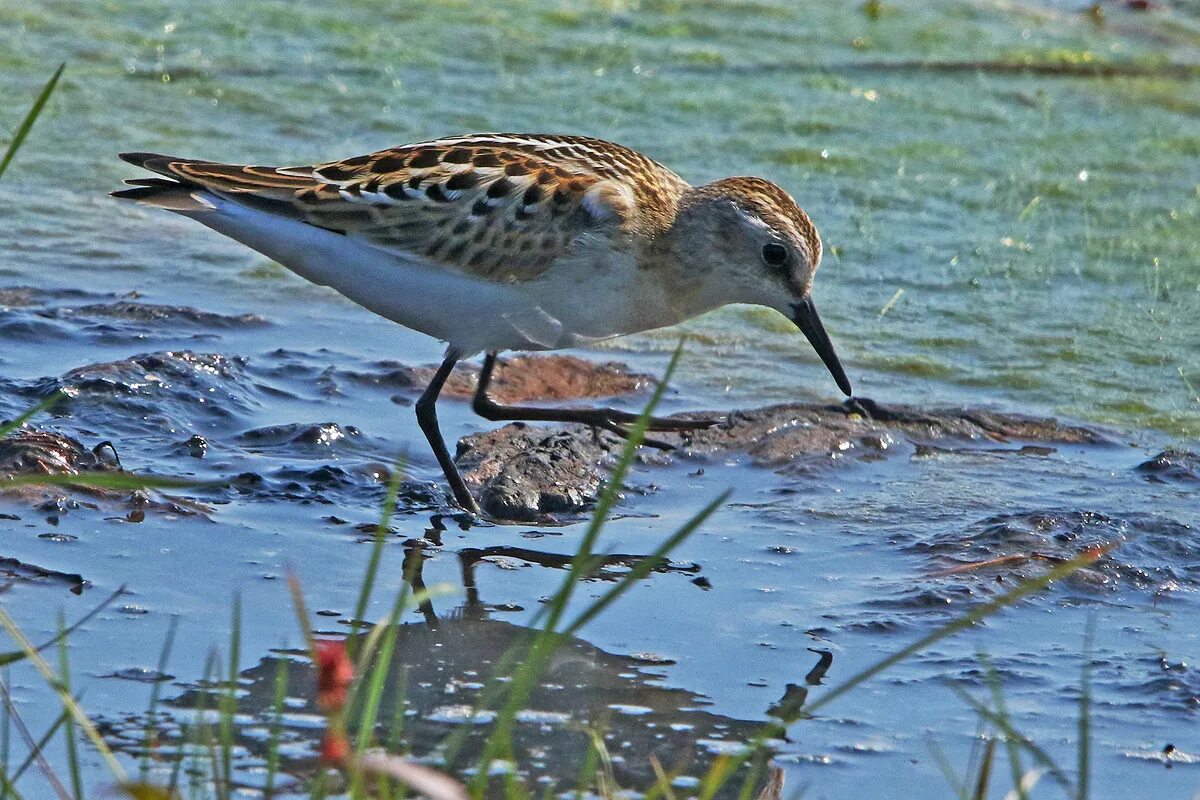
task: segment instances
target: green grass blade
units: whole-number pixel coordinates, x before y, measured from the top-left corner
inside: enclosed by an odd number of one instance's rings
[[[231,800],[231,788],[223,779],[219,755],[219,745],[210,723],[201,721],[198,726],[204,740],[203,743],[207,754],[210,780],[217,800]],[[216,706],[219,720],[223,719],[223,697],[224,677],[221,672],[217,653],[214,648],[207,660],[205,672],[205,686],[216,687],[218,691]]]
[[[270,736],[267,755],[267,772],[263,794],[267,799],[274,796],[274,786],[279,764],[279,749],[283,726],[283,711],[288,681],[287,658],[281,656],[278,660],[274,684],[274,695],[272,705],[272,718]]]
[[[84,472],[76,474],[26,474],[6,477],[4,483],[5,489],[17,486],[65,486],[85,488],[124,490],[151,489],[176,489],[199,488],[207,486],[219,486],[220,482],[153,476],[145,476],[122,472]]]
[[[2,772],[0,772],[0,800],[23,800],[23,798],[16,788],[13,782]]]
[[[404,727],[408,676],[407,666],[403,666],[394,680],[394,689],[395,701],[391,720],[388,731],[388,737],[384,748],[389,752],[394,753],[398,751],[401,745]]]
[[[18,768],[10,774],[6,767],[3,772],[14,785],[36,760],[37,754],[43,752],[48,743],[69,718],[69,713],[64,709],[52,725],[38,741],[35,747],[26,757]],[[7,713],[7,707],[4,705],[4,713]]]
[[[931,738],[926,742],[934,761],[959,800],[969,800],[968,791],[949,759],[936,741]]]
[[[380,709],[385,682],[394,653],[401,615],[407,604],[407,589],[410,584],[406,581],[398,595],[390,615],[380,625],[385,626],[377,656],[374,660],[372,668],[366,674],[366,691],[363,699],[357,739],[357,755],[360,760],[374,741],[374,731]],[[361,771],[355,771],[351,791],[352,798],[359,795],[363,792]]]
[[[986,800],[994,759],[996,740],[990,737],[985,743],[983,756],[975,785],[975,789],[971,796],[973,800]]]
[[[178,781],[186,755],[186,749],[181,747],[178,753],[174,756],[174,760],[171,766],[171,772],[168,780],[166,789],[168,796],[173,798],[178,796],[177,791]],[[190,728],[181,727],[181,733],[180,740],[181,744],[187,743],[187,738],[190,734]]]
[[[33,754],[41,771],[55,793],[60,800],[71,800],[70,794],[50,765],[20,716],[12,699],[6,682],[0,685],[0,697],[14,726],[24,742],[29,752]]]
[[[78,751],[73,720],[67,715],[64,728],[64,735],[67,752],[68,766],[70,773],[73,800],[82,800],[83,796],[82,782]],[[58,622],[59,655],[60,665],[60,679],[63,690],[67,693],[71,693],[71,687],[66,626],[64,617],[60,611]]]
[[[314,642],[314,636],[311,622],[299,577],[293,572],[289,570],[288,577],[288,584],[298,622],[303,638],[308,656],[314,667],[318,662]]]
[[[231,797],[234,788],[232,757],[234,746],[234,719],[238,703],[237,696],[240,667],[242,605],[240,593],[235,593],[233,604],[227,678],[220,700],[220,712],[218,733],[221,759],[221,770],[226,796]]]
[[[18,127],[3,156],[0,160],[0,177],[4,174],[15,155],[24,142],[34,124],[43,110],[49,98],[55,89],[66,66],[65,62],[58,67],[37,98],[24,119]]]
[[[1090,565],[1119,544],[1112,543],[1087,550],[1040,576],[1021,583],[1005,594],[936,629],[921,639],[872,665],[839,684],[817,700],[804,706],[800,713],[809,715],[863,683],[935,643],[955,634],[1043,589],[1054,581],[1066,578],[1075,572]],[[778,724],[767,724],[744,751],[736,755],[718,757],[702,780],[698,796],[703,800],[712,798],[736,770],[763,747],[768,738],[787,734]]]
[[[682,341],[672,355],[664,379],[660,381],[639,418],[631,427],[628,439],[601,495],[566,575],[559,588],[546,604],[545,622],[535,636],[526,656],[512,676],[508,688],[508,697],[495,722],[477,764],[476,772],[467,788],[472,797],[482,798],[487,790],[490,764],[498,758],[512,758],[512,732],[518,711],[523,707],[547,661],[565,638],[557,629],[578,584],[595,565],[595,544],[619,497],[625,478],[633,466],[638,446],[644,437],[653,411],[661,400],[682,354]]]
[[[1030,739],[1011,726],[1010,721],[998,715],[959,686],[950,683],[950,688],[985,722],[990,724],[1006,736],[1017,742],[1057,782],[1068,796],[1073,795],[1075,791],[1067,774],[1057,764],[1050,755]]]
[[[675,800],[675,795],[672,786],[673,780],[679,776],[675,770],[668,774],[657,757],[651,753],[649,758],[655,777],[655,781],[644,795],[644,800],[656,800],[660,795],[666,800]]]
[[[371,553],[361,586],[351,625],[357,625],[365,616],[367,606],[374,587],[390,522],[394,514],[402,475],[401,466],[397,464],[389,481],[385,500],[379,524],[376,529]],[[351,660],[355,659],[356,653],[350,648],[348,654]],[[352,648],[356,645],[352,639],[348,646]]]
[[[161,692],[162,680],[155,680],[152,686],[150,702],[146,717],[147,721],[144,734],[146,745],[139,764],[139,771],[140,779],[143,783],[147,780],[150,768],[150,745],[156,729],[156,714]],[[156,667],[159,676],[165,675],[173,645],[178,625],[178,616],[172,614]]]
[[[579,615],[563,632],[567,635],[573,635],[618,599],[634,584],[643,579],[681,543],[690,536],[714,513],[727,502],[733,490],[726,490],[713,500],[648,556],[640,560],[613,586]]]
[[[0,703],[0,778],[4,779],[0,787],[0,800],[6,800],[15,793],[8,778],[10,758],[11,722],[6,704]],[[0,684],[3,684],[3,689],[7,692],[8,678],[8,670],[4,669],[4,674],[0,676]]]
[[[766,777],[769,754],[766,747],[758,747],[753,755],[750,768],[744,780],[737,800],[750,800],[759,781]]]
[[[595,548],[595,543],[620,495],[624,482],[636,458],[637,449],[645,435],[652,414],[659,404],[674,373],[682,353],[682,341],[674,351],[663,379],[658,384],[649,401],[636,422],[631,426],[630,433],[616,465],[599,499],[569,571],[560,588],[549,604],[548,620],[544,627],[547,632],[554,631],[578,583],[588,572]]]
[[[0,605],[0,624],[18,644],[43,677],[49,686],[58,694],[60,701],[70,712],[75,722],[85,733],[112,773],[118,783],[127,783],[127,776],[122,766],[116,759],[105,741],[81,707],[69,693],[63,690],[60,683],[49,666],[4,608]]]
[[[996,717],[1003,721],[1002,733],[1008,758],[1013,788],[1018,800],[1029,800],[1023,785],[1023,777],[1024,771],[1021,764],[1019,742],[1006,732],[1015,729],[1007,709],[1003,691],[1001,678],[992,661],[982,652],[976,656],[985,669],[986,681],[991,691]]]
[[[589,744],[576,783],[575,798],[587,797],[595,782],[600,763],[600,754],[595,745],[595,739],[589,735]]]
[[[1094,563],[1102,556],[1116,547],[1116,542],[1087,550],[1055,567],[1043,575],[1024,581],[1005,594],[974,609],[961,617],[942,626],[915,642],[865,669],[836,686],[816,700],[806,705],[804,711],[810,714],[827,705],[856,687],[935,643],[971,627],[980,621],[1035,594],[1054,582],[1068,577],[1077,571]]]
[[[123,584],[90,611],[66,629],[61,631],[49,640],[33,648],[39,652],[43,651],[66,639],[73,632],[86,623],[125,592],[125,587]],[[23,660],[27,657],[24,651],[19,650],[0,653],[0,667]]]

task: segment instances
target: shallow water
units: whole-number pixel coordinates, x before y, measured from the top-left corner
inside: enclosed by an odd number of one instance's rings
[[[703,758],[746,735],[827,650],[833,684],[1041,567],[1037,563],[936,577],[954,563],[1024,552],[1067,558],[1090,543],[1129,539],[1097,568],[895,669],[790,730],[779,757],[791,788],[838,797],[952,796],[927,745],[933,739],[961,770],[975,741],[976,719],[944,681],[987,692],[976,651],[987,651],[1001,674],[1019,726],[1065,764],[1071,764],[1084,630],[1094,614],[1095,795],[1191,796],[1198,786],[1197,531],[1195,463],[1175,474],[1137,469],[1170,443],[1195,451],[1200,428],[1200,166],[1200,80],[1156,73],[1107,79],[985,70],[921,71],[914,61],[992,62],[1028,57],[1052,64],[1200,62],[1200,19],[1189,3],[1143,15],[1113,7],[1100,28],[1067,5],[898,4],[873,21],[854,4],[726,3],[527,3],[488,11],[457,1],[400,7],[354,1],[326,11],[255,2],[77,4],[7,0],[0,7],[0,77],[9,125],[59,60],[70,62],[61,88],[0,187],[0,285],[33,287],[0,303],[0,412],[9,417],[64,382],[83,387],[51,425],[91,445],[112,438],[127,468],[236,481],[195,495],[210,511],[165,503],[136,516],[120,503],[4,501],[0,556],[86,579],[90,586],[16,567],[4,605],[37,640],[123,584],[131,593],[73,637],[73,660],[88,709],[113,725],[144,710],[148,691],[136,670],[152,668],[172,615],[181,621],[165,696],[189,696],[212,646],[227,643],[231,593],[244,596],[244,666],[273,677],[272,649],[298,641],[282,575],[294,567],[329,631],[346,631],[367,549],[361,524],[375,523],[389,465],[403,455],[418,480],[439,478],[411,415],[412,393],[370,380],[392,361],[432,363],[440,349],[184,220],[111,202],[104,194],[133,172],[114,152],[148,150],[239,161],[304,163],[469,129],[584,131],[635,146],[697,182],[731,173],[765,174],[791,190],[821,228],[827,249],[816,298],[860,394],[887,402],[975,404],[1109,425],[1111,445],[1017,452],[919,450],[905,441],[885,460],[848,459],[776,473],[735,458],[641,468],[604,545],[617,553],[646,553],[718,491],[733,486],[734,500],[672,557],[701,569],[658,572],[585,632],[572,651],[593,668],[578,695],[539,707],[527,723],[568,744],[545,760],[554,775],[579,752],[560,713],[592,721],[607,707],[633,781],[651,745]],[[385,555],[384,580],[368,618],[384,616],[410,540],[426,541],[425,583],[450,587],[431,612],[470,632],[452,641],[481,660],[529,619],[563,573],[499,550],[474,564],[474,598],[461,579],[473,547],[573,553],[580,528],[460,527],[439,515],[434,485],[410,496]],[[737,407],[834,396],[834,386],[800,337],[773,313],[731,308],[683,326],[693,335],[666,409]],[[592,354],[659,374],[680,333],[676,329],[621,339]],[[448,661],[456,697],[414,696],[423,731],[455,729],[472,692],[464,663]],[[54,717],[32,673],[13,669],[15,699],[37,729]],[[461,403],[443,404],[448,437],[486,429]],[[409,639],[419,655],[429,618],[414,613]],[[98,366],[147,353],[187,351],[196,355]],[[673,730],[668,747],[643,740],[650,724]],[[1158,753],[1170,742],[1182,753],[1169,771]],[[25,796],[43,796],[46,786],[28,777]]]

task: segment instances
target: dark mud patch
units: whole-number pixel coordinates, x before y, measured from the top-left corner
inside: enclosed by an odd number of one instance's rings
[[[379,462],[287,466],[272,470],[241,472],[221,484],[204,490],[202,497],[212,501],[229,501],[235,499],[257,502],[286,502],[370,509],[373,513],[380,507],[387,494],[387,485],[392,476],[391,468]],[[444,507],[443,493],[433,482],[401,480],[397,493],[396,508],[401,514],[437,510]]]
[[[732,454],[747,455],[753,464],[786,472],[802,472],[848,460],[879,460],[902,454],[912,457],[937,452],[979,451],[1026,454],[1032,446],[1040,455],[1054,452],[1048,445],[1108,443],[1108,438],[1096,429],[1040,418],[975,409],[920,409],[904,406],[884,407],[870,400],[857,400],[838,405],[790,404],[728,413],[719,425],[702,431],[655,435],[677,447],[672,453],[646,454],[646,461],[663,465],[677,458],[696,460]],[[496,518],[528,521],[554,514],[582,512],[595,500],[603,480],[603,466],[622,445],[611,435],[598,436],[579,426],[545,428],[514,423],[492,432],[467,436],[459,442],[458,461],[467,482],[478,489],[482,509]],[[681,415],[702,418],[723,416],[715,411]]]
[[[950,594],[1002,592],[1028,578],[1039,575],[1089,549],[1103,545],[1117,545],[1090,567],[1077,572],[1067,582],[1071,589],[1090,593],[1133,588],[1162,595],[1173,591],[1200,591],[1200,529],[1170,519],[1146,515],[1114,516],[1092,511],[1034,511],[994,516],[959,531],[939,534],[904,549],[927,560],[933,583],[916,590],[904,601],[915,602],[922,593]]]
[[[1163,483],[1175,483],[1187,485],[1200,485],[1200,455],[1190,451],[1171,448],[1163,451],[1139,465],[1136,469],[1146,476],[1147,480]]]
[[[64,572],[27,563],[11,558],[0,556],[0,595],[15,583],[28,583],[64,586],[77,595],[90,584],[80,574]]]

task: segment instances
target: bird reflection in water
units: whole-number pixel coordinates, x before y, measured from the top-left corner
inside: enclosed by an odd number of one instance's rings
[[[764,722],[711,713],[708,699],[689,690],[663,686],[663,668],[673,662],[659,657],[613,654],[577,637],[567,637],[550,660],[519,717],[512,739],[526,786],[574,788],[593,743],[589,730],[602,738],[612,759],[613,776],[621,787],[643,791],[655,783],[654,760],[676,778],[676,793],[687,796],[719,755],[763,734]],[[444,745],[456,731],[458,745],[449,765],[450,772],[475,765],[483,750],[493,715],[477,708],[481,694],[504,655],[530,641],[535,629],[491,617],[495,608],[482,601],[475,573],[478,563],[499,556],[550,568],[567,569],[572,557],[517,547],[468,548],[458,553],[466,602],[440,616],[422,578],[425,554],[419,541],[408,542],[405,564],[424,621],[399,624],[394,655],[385,679],[377,738],[401,752],[436,763],[448,756]],[[317,754],[322,733],[313,667],[300,651],[271,653],[239,676],[238,718],[256,721],[234,732],[247,757],[242,768],[248,773],[266,760],[270,740],[262,735],[263,723],[272,719],[277,674],[285,671],[287,698],[280,749],[283,773],[302,780],[319,769]],[[798,718],[808,686],[819,684],[833,659],[830,651],[815,651],[820,658],[799,689],[793,685],[767,713],[786,725]],[[215,706],[219,688],[201,684],[165,702],[182,725],[191,709]],[[641,556],[618,554],[605,557],[592,578],[615,580]],[[107,726],[115,745],[134,751],[127,735],[143,722],[131,719],[124,734],[118,725]],[[759,789],[767,797],[781,788],[782,774],[772,769]],[[655,571],[699,573],[700,566],[663,561]],[[743,780],[737,775],[727,786],[735,795]],[[366,637],[364,632],[350,635],[349,640]]]

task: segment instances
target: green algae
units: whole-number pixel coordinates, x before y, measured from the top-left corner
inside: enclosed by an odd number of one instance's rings
[[[0,10],[5,95],[33,91],[47,64],[66,58],[79,63],[51,109],[70,109],[70,123],[51,117],[26,152],[30,170],[69,170],[83,182],[59,201],[77,221],[75,236],[101,235],[114,215],[94,201],[128,172],[111,155],[121,149],[158,149],[217,158],[292,162],[335,157],[465,129],[570,131],[596,134],[636,146],[697,183],[730,174],[765,174],[788,188],[819,225],[827,248],[815,295],[850,371],[894,377],[893,395],[994,403],[1182,434],[1200,427],[1200,408],[1179,376],[1200,370],[1200,170],[1200,140],[1191,132],[1200,113],[1199,24],[1190,5],[1164,15],[1109,10],[1102,23],[1070,10],[981,2],[877,5],[770,2],[531,2],[484,9],[464,1],[395,6],[356,2],[323,9],[216,0],[216,11],[179,3],[107,3],[65,14],[55,5],[16,0]],[[754,335],[764,352],[791,359],[796,342],[760,334],[787,327],[778,316],[734,313],[698,324],[712,342],[741,342]],[[39,232],[53,249],[60,211],[26,209],[21,228]],[[783,398],[800,377],[790,365],[759,381]],[[89,274],[67,247],[65,274]],[[655,350],[657,337],[644,335],[627,344]],[[902,288],[903,300],[881,317],[878,312]],[[197,287],[214,279],[198,272]]]

